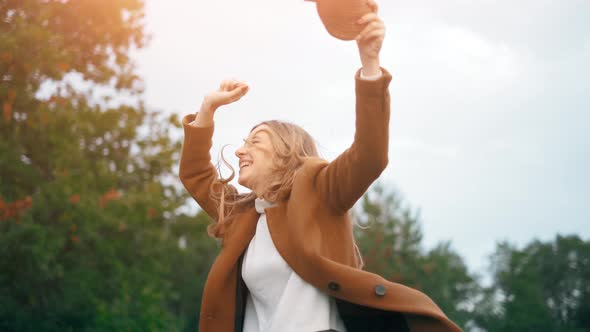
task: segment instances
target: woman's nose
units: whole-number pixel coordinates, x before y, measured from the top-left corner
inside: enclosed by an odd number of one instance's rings
[[[239,158],[240,158],[240,156],[245,154],[245,148],[246,147],[242,146],[235,151],[235,155]]]

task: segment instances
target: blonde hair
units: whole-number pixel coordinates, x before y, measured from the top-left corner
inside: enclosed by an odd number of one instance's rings
[[[261,122],[252,128],[250,132],[262,125],[266,125],[270,129],[268,132],[274,152],[273,157],[274,168],[262,198],[272,202],[280,202],[288,199],[291,191],[296,171],[303,165],[305,158],[310,157],[319,157],[319,155],[315,141],[309,133],[299,126],[291,123],[275,120]],[[210,193],[212,199],[219,204],[218,217],[216,222],[208,226],[208,234],[213,237],[221,238],[232,221],[234,215],[252,206],[257,197],[255,193],[238,194],[234,187],[227,185],[235,177],[235,170],[226,160],[223,155],[224,146],[220,156],[221,161],[232,171],[228,178],[220,178],[212,183]],[[363,261],[356,243],[353,238],[356,255],[362,269]],[[220,186],[221,190],[213,190]]]

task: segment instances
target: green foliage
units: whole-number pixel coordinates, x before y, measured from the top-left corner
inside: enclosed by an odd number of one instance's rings
[[[400,283],[421,290],[432,298],[451,319],[461,326],[465,326],[471,319],[471,311],[470,300],[477,294],[478,286],[475,277],[471,276],[461,257],[452,249],[449,242],[441,243],[434,248],[426,252],[422,244],[423,235],[420,226],[418,213],[413,213],[409,208],[402,206],[402,201],[395,192],[386,191],[380,184],[372,188],[363,198],[360,212],[356,214],[356,218],[361,226],[355,229],[359,247],[365,259],[365,270],[377,273],[394,282]]]
[[[146,41],[143,29],[144,8],[142,0],[103,0],[99,1],[85,0],[73,1],[43,0],[0,0],[0,30],[2,34],[0,41],[0,72],[5,83],[17,92],[17,105],[28,102],[27,97],[36,92],[42,83],[49,79],[61,80],[66,73],[73,72],[81,74],[85,80],[101,84],[114,83],[118,89],[132,89],[137,77],[134,72],[134,66],[129,57],[129,49],[143,47]],[[0,98],[5,101],[8,91],[2,91]]]
[[[443,242],[428,251],[424,251],[418,214],[403,206],[402,201],[396,193],[377,185],[363,198],[361,208],[355,216],[361,226],[355,229],[360,248],[365,258],[366,270],[378,273],[392,281],[416,288],[430,296],[453,321],[467,329],[475,327],[491,332],[534,331],[579,332],[590,329],[590,257],[590,242],[581,240],[578,236],[557,236],[555,240],[545,243],[535,240],[520,250],[508,243],[499,243],[491,261],[493,282],[488,288],[477,285],[478,277],[470,274],[462,259],[451,247],[450,242]]]
[[[546,242],[534,241],[520,250],[507,243],[499,243],[492,258],[493,284],[485,290],[484,296],[478,305],[476,320],[478,325],[489,331],[552,331],[569,332],[588,331],[590,327],[590,289],[589,285],[590,275],[590,241],[584,241],[577,236],[557,236],[554,241]]]
[[[219,245],[206,235],[207,217],[201,213],[196,218],[179,212],[189,195],[178,186],[176,165],[181,145],[171,139],[170,131],[181,127],[176,116],[165,118],[156,112],[147,111],[141,101],[141,87],[128,51],[144,46],[143,17],[143,2],[139,0],[64,1],[0,0],[0,101],[3,106],[0,121],[0,331],[179,331],[196,327],[201,287]],[[50,96],[40,97],[43,86],[48,84],[54,88]],[[125,96],[131,102],[114,102],[111,96]],[[98,90],[109,91],[110,96],[95,95]],[[74,84],[69,78],[78,78]]]

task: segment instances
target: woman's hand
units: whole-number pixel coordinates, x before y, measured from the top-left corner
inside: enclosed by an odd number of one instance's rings
[[[385,24],[378,15],[378,6],[374,0],[366,0],[372,12],[366,14],[357,21],[357,24],[364,25],[364,28],[356,38],[359,53],[363,67],[363,74],[368,76],[377,74],[380,70],[379,55],[385,35]]]
[[[211,112],[215,112],[215,110],[221,106],[225,105],[230,104],[239,100],[248,92],[249,88],[247,84],[241,81],[235,80],[223,80],[218,89],[206,95],[203,101],[203,104],[200,111]]]
[[[209,127],[213,125],[214,112],[221,106],[229,104],[237,101],[243,97],[248,92],[249,88],[246,83],[236,80],[223,80],[217,90],[210,93],[205,96],[200,110],[197,114],[195,120],[189,124],[195,127]]]

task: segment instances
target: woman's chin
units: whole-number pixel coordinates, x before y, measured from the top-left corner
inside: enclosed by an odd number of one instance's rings
[[[239,176],[238,179],[237,183],[244,187],[249,188],[247,184],[246,178],[245,180],[243,176]]]

